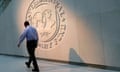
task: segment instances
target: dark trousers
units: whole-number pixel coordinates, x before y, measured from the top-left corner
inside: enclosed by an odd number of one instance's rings
[[[27,41],[27,48],[29,56],[29,60],[28,62],[30,65],[32,61],[33,63],[34,69],[38,69],[38,66],[35,55],[35,50],[37,46],[37,40],[31,40]]]

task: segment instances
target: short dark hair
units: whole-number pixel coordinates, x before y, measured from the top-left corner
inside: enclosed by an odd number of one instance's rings
[[[29,22],[27,21],[26,22],[25,20],[24,25],[26,28],[29,24]]]

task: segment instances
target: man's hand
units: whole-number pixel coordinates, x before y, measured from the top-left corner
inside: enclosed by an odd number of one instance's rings
[[[17,45],[19,49],[20,45],[20,44]]]

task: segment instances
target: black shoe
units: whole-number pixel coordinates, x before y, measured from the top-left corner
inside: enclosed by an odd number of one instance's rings
[[[39,72],[39,69],[32,69],[33,72]]]
[[[30,69],[30,64],[27,62],[25,62],[25,63],[28,69],[29,67]]]

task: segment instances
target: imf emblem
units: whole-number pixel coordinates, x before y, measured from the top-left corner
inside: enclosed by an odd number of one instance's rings
[[[41,49],[45,49],[54,48],[56,44],[57,46],[59,42],[63,39],[66,29],[66,24],[65,11],[63,10],[63,6],[62,6],[60,1],[58,0],[33,0],[29,7],[27,11],[26,17],[26,21],[27,19],[33,27],[34,26],[37,29],[39,37],[39,42],[38,47],[43,48]]]

